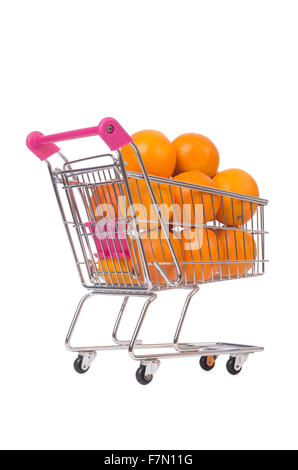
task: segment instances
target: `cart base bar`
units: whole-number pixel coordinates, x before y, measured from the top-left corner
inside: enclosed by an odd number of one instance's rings
[[[218,356],[221,355],[246,354],[265,351],[263,347],[216,342],[211,343],[179,343],[179,351],[175,343],[164,343],[142,344],[139,343],[133,348],[138,349],[167,349],[174,348],[177,352],[173,353],[149,354],[143,357],[147,358],[145,359],[156,358],[175,357],[180,356],[191,356],[196,355],[200,356],[205,355],[214,355]],[[125,344],[124,343],[120,345],[86,346],[79,346],[73,347],[67,344],[67,349],[72,352],[81,352],[79,353],[99,351],[128,350],[129,343]],[[135,360],[139,360],[138,356]]]

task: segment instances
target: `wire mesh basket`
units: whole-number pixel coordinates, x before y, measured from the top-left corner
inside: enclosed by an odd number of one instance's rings
[[[100,165],[101,156],[64,164],[64,170],[59,172],[71,211],[68,224],[76,233],[81,249],[80,266],[86,268],[89,286],[131,289],[147,289],[148,284],[141,260],[138,241],[143,244],[146,262],[149,273],[149,289],[154,290],[169,289],[178,285],[174,283],[179,274],[168,246],[169,240],[174,247],[181,273],[180,287],[189,287],[209,282],[262,275],[265,270],[265,245],[264,212],[265,200],[227,192],[211,188],[148,175],[166,230],[162,228],[143,175],[131,172],[126,172],[129,187],[133,203],[129,205],[129,199],[119,166],[115,163],[108,165]],[[73,168],[77,163],[92,166],[77,169]],[[225,223],[226,218],[234,224],[230,226]],[[138,229],[134,224],[134,213]]]

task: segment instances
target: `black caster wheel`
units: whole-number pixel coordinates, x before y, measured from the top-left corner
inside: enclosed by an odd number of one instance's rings
[[[152,375],[148,376],[145,376],[145,374],[146,366],[142,365],[137,369],[136,374],[136,378],[139,383],[143,385],[147,385],[148,384],[152,381],[153,377]]]
[[[208,371],[212,370],[214,368],[216,359],[216,356],[201,356],[200,361],[200,365],[203,370]]]
[[[89,369],[90,367],[83,369],[82,366],[83,356],[81,355],[79,355],[75,360],[73,365],[76,372],[80,374],[82,374],[86,373]]]
[[[232,375],[236,375],[240,373],[242,369],[242,367],[238,369],[235,368],[236,357],[230,357],[226,364],[227,371]]]

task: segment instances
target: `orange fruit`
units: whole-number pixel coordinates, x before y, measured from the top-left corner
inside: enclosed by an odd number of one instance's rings
[[[225,277],[229,277],[229,266],[230,268],[230,276],[237,276],[237,272],[239,272],[239,276],[245,275],[253,265],[253,260],[255,260],[257,256],[257,248],[253,236],[249,233],[250,232],[230,229],[226,230],[218,230],[218,237],[221,242],[222,248],[222,252],[221,261],[240,261],[237,263],[226,263],[221,265],[222,275]],[[250,260],[250,262],[246,262],[245,260]],[[238,271],[236,270],[238,265]]]
[[[210,139],[202,135],[195,133],[186,133],[177,137],[173,142],[176,152],[177,161],[176,162],[175,174],[192,170],[197,170],[206,174],[210,177],[214,177],[219,165],[219,154],[217,149]]]
[[[127,284],[136,284],[137,282],[133,274],[133,264],[131,259],[127,258],[119,258],[119,262],[117,258],[105,258],[97,261],[98,268],[99,274],[107,284],[114,284],[118,285]]]
[[[184,270],[188,282],[194,283],[207,281],[215,277],[215,275],[220,271],[219,264],[211,262],[217,261],[222,257],[220,255],[222,251],[221,242],[214,231],[210,229],[203,229],[201,230],[191,229],[189,230],[184,230],[182,236],[182,241],[184,260],[194,264],[186,264]],[[205,264],[198,264],[201,262],[210,262]]]
[[[214,219],[219,207],[220,201],[219,196],[205,193],[200,190],[191,190],[191,189],[174,186],[172,188],[175,204],[179,205],[181,209],[181,215],[180,220],[189,223],[195,223],[196,215],[199,220],[196,221],[199,223],[205,223]],[[189,171],[179,174],[173,178],[174,180],[194,184],[215,188],[217,188],[213,180],[208,175],[196,170]],[[201,205],[201,212],[199,207],[194,209],[193,205]],[[179,214],[175,214],[177,217],[179,220]]]
[[[157,228],[160,224],[155,213],[148,188],[146,182],[142,180],[129,179],[129,183],[132,195],[132,197],[140,228],[143,229],[149,229]],[[170,191],[167,185],[153,182],[151,184],[153,190],[162,215],[165,221],[167,222],[172,218],[173,212],[173,203]],[[126,199],[127,216],[132,217],[133,212],[129,207],[128,199]],[[124,213],[122,205],[121,207],[121,213]]]
[[[168,263],[166,264],[159,265],[171,281],[176,280],[177,276],[176,270],[173,263],[173,259],[169,248],[166,236],[161,229],[156,230],[152,230],[148,232],[143,232],[141,236],[147,262],[150,263],[149,268],[149,272],[153,283],[166,284],[165,280],[152,264],[155,260],[158,263]],[[180,241],[171,234],[169,236],[179,262],[182,258]]]
[[[259,192],[257,184],[251,175],[244,171],[239,169],[229,169],[220,172],[214,176],[213,181],[218,188],[222,190],[229,191],[255,197],[259,197]],[[230,197],[224,196],[217,213],[217,220],[229,226],[239,226],[244,224],[250,220],[257,209],[257,205],[247,201],[243,201]]]
[[[164,134],[155,130],[143,130],[132,135],[133,140],[140,152],[146,169],[149,174],[158,176],[168,178],[172,175],[175,169],[176,161],[176,154],[174,146]],[[126,168],[128,171],[141,172],[137,159],[133,149],[130,145],[126,145],[121,150],[124,162],[127,162]]]
[[[91,204],[92,208],[91,215],[97,220],[103,216],[110,218],[125,218],[126,215],[131,217],[133,212],[129,207],[129,202],[123,184],[119,185],[100,185],[93,189],[91,199]],[[159,225],[155,213],[151,200],[150,194],[145,180],[137,180],[133,178],[129,178],[129,184],[135,209],[139,223],[140,228],[154,228],[154,226]],[[173,202],[169,187],[166,185],[153,182],[151,184],[161,211],[163,217],[167,222],[173,217]]]
[[[91,194],[89,194],[91,204],[90,213],[92,219],[98,220],[104,217],[112,219],[118,218],[118,198],[124,194],[125,194],[123,184],[106,184],[102,185],[94,186],[91,189]]]

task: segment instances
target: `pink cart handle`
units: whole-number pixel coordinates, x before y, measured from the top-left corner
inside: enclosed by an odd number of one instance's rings
[[[26,141],[27,146],[40,160],[44,160],[60,150],[60,148],[54,144],[57,142],[99,135],[112,151],[120,148],[132,142],[132,139],[129,135],[114,118],[104,118],[99,124],[98,126],[54,134],[46,136],[41,133],[36,131],[29,134]]]

